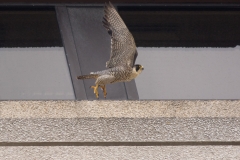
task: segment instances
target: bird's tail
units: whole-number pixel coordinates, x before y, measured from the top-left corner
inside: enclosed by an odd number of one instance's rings
[[[77,79],[95,79],[99,76],[96,74],[89,74],[91,75],[86,75],[78,76]]]

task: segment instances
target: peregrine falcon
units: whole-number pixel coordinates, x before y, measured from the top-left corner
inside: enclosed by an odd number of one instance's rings
[[[95,86],[91,86],[93,89],[97,99],[99,97],[98,90],[99,86],[103,91],[104,96],[106,99],[107,93],[106,88],[106,84],[130,81],[135,78],[144,70],[143,66],[135,63],[138,54],[137,51],[135,42],[133,37],[122,19],[112,4],[110,2],[105,4],[104,11],[105,14],[103,18],[103,25],[107,30],[111,38],[111,47],[110,60],[106,62],[106,67],[107,69],[102,71],[92,72],[88,75],[77,76],[77,79],[96,79]]]

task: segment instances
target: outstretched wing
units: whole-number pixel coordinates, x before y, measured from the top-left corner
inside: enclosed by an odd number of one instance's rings
[[[110,2],[105,4],[105,6],[104,10],[105,14],[103,18],[103,25],[108,31],[108,32],[111,36],[111,49],[110,60],[106,63],[106,67],[109,68],[115,67],[121,65],[133,66],[137,57],[137,52],[135,43],[134,39],[132,35],[129,31],[122,19],[112,4]]]

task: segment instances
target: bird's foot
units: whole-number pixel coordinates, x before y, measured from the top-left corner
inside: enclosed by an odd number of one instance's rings
[[[104,97],[106,100],[107,93],[105,84],[104,86],[100,86],[103,91]]]
[[[94,89],[94,95],[95,93],[97,100],[99,98],[98,89],[98,85],[94,86],[92,86],[90,87]]]

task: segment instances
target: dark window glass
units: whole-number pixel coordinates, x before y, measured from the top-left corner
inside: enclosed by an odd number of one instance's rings
[[[121,16],[132,33],[135,39],[137,46],[146,47],[234,47],[240,44],[240,8],[231,8],[209,7],[119,7],[119,12]]]
[[[1,7],[0,10],[0,47],[43,47],[62,46],[62,43],[55,12],[54,8],[49,7],[45,8],[39,8],[30,7],[32,8],[20,7],[15,7],[7,8]]]

